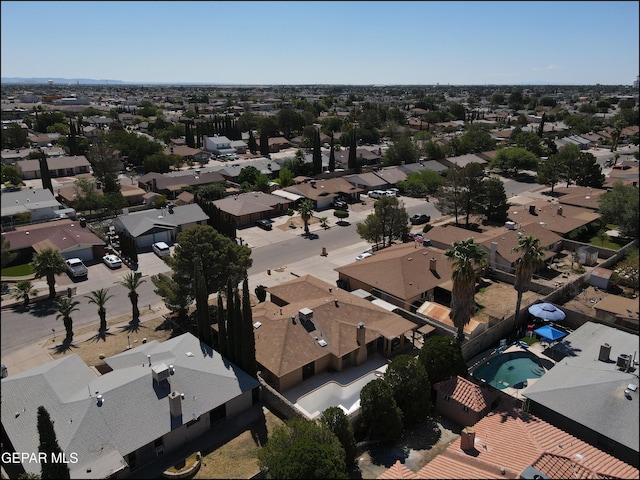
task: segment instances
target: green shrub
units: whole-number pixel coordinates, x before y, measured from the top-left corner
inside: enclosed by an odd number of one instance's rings
[[[334,216],[341,219],[346,218],[349,216],[349,212],[348,211],[340,210],[335,210],[334,212]]]

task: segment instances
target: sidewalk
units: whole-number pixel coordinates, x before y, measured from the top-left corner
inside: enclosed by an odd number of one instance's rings
[[[49,353],[54,337],[58,343],[63,336],[65,332],[60,332],[49,336],[45,339],[31,345],[27,346],[3,356],[2,363],[6,366],[9,375],[13,375],[50,362],[54,360]],[[155,319],[163,315],[167,315],[169,311],[163,303],[155,304],[150,312],[147,308],[141,309],[140,323]],[[96,336],[96,332],[96,328],[90,330],[83,334],[73,336],[73,343],[79,344]],[[109,325],[109,328],[115,330],[121,327],[125,327],[130,323],[125,321],[117,324]]]

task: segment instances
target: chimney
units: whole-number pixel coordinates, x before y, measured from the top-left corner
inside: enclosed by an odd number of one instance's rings
[[[529,212],[531,215],[535,215],[535,205],[531,204],[530,206],[529,204]]]
[[[490,254],[489,263],[491,267],[495,267],[496,259],[496,255],[498,246],[498,242],[492,242],[491,245],[491,249]]]
[[[465,451],[475,450],[475,433],[472,427],[468,426],[461,430],[461,449]]]
[[[563,210],[562,206],[559,206],[557,210],[557,214],[558,216],[562,216],[563,212]]]
[[[436,270],[436,261],[435,257],[432,257],[430,260],[429,269],[431,272],[435,272]]]
[[[357,343],[360,347],[365,345],[365,336],[366,328],[364,322],[360,322],[358,325],[357,332]]]
[[[611,349],[611,346],[607,343],[601,345],[598,360],[601,361],[605,362],[609,362],[609,357]]]
[[[170,413],[172,417],[178,417],[182,416],[181,398],[181,394],[177,391],[173,391],[168,395],[169,403]]]

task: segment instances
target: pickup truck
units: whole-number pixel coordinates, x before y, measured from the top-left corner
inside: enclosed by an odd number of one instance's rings
[[[88,275],[88,270],[80,258],[71,258],[66,261],[67,271],[72,278],[87,277]]]

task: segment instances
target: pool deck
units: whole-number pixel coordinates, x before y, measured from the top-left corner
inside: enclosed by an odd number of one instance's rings
[[[530,346],[520,343],[508,345],[500,348],[485,352],[472,359],[468,364],[470,374],[477,366],[483,363],[488,359],[500,354],[506,353],[527,351],[539,357],[543,362],[545,370],[549,370],[548,366],[553,366],[557,362],[545,354],[548,352],[548,346],[538,342]],[[533,385],[539,378],[531,378],[527,380],[527,387],[523,389],[517,389],[512,387],[508,387],[498,390],[501,392],[517,399],[523,400],[523,394],[529,386]]]

